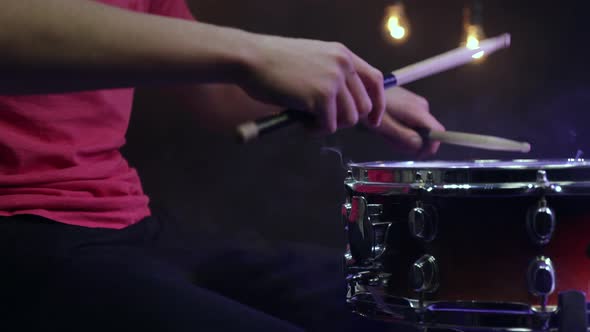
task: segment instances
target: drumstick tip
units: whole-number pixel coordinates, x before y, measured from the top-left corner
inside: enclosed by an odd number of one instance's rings
[[[531,147],[530,143],[526,142],[523,142],[522,145],[521,152],[526,153],[530,152],[531,151]]]
[[[253,140],[257,138],[259,134],[259,129],[256,123],[252,121],[239,125],[236,131],[238,138],[238,140],[242,143],[246,143]]]
[[[504,47],[509,48],[511,44],[511,37],[510,33],[506,33],[502,35],[503,40],[504,44]]]

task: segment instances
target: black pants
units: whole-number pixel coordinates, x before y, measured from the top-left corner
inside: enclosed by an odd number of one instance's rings
[[[150,217],[137,224],[122,230],[92,229],[61,224],[36,216],[0,217],[0,258],[2,262],[0,281],[0,330],[5,331],[291,331],[400,331],[400,329],[363,319],[350,313],[345,306],[345,288],[341,265],[342,252],[299,245],[287,245],[268,248],[214,238],[200,237],[187,246],[187,241],[176,242],[176,237],[163,231],[165,224],[155,217]]]

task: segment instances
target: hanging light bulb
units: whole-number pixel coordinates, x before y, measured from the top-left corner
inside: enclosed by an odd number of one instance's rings
[[[463,34],[461,46],[463,46],[474,50],[479,48],[480,41],[486,38],[482,25],[482,7],[481,2],[476,0],[471,8],[466,6],[464,9]],[[482,51],[473,55],[473,59],[482,59],[486,52]]]
[[[467,48],[475,50],[479,48],[479,42],[486,38],[482,30],[481,26],[475,25],[470,25],[465,28],[465,34],[466,36],[464,40],[463,46],[467,47]],[[485,52],[481,51],[471,56],[476,59],[480,59],[484,56]]]
[[[398,43],[404,42],[408,38],[409,34],[409,26],[403,3],[399,1],[394,4],[387,7],[386,10],[385,21],[384,25],[387,38],[388,39]]]

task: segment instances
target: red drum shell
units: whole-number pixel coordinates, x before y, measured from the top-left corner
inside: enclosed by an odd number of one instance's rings
[[[518,193],[489,190],[490,195],[468,194],[464,190],[453,194],[452,190],[428,192],[425,188],[443,185],[437,182],[445,179],[444,174],[434,174],[431,184],[424,183],[429,163],[415,165],[411,163],[399,164],[376,163],[353,165],[353,178],[347,180],[348,201],[355,196],[362,196],[368,204],[380,204],[383,211],[378,218],[380,223],[391,223],[384,245],[386,249],[376,260],[382,264],[382,272],[389,276],[383,292],[392,297],[416,299],[421,295],[411,289],[408,275],[413,263],[425,254],[435,256],[439,270],[439,287],[435,292],[424,294],[424,301],[468,301],[510,303],[516,302],[538,306],[543,302],[540,297],[532,295],[529,289],[531,282],[526,278],[530,263],[537,257],[549,257],[553,263],[556,273],[556,286],[548,301],[548,305],[557,305],[557,293],[568,290],[578,290],[586,293],[589,301],[590,283],[590,189],[586,195],[578,190],[575,195],[554,191],[544,194],[542,190]],[[538,205],[543,196],[556,215],[556,228],[548,244],[542,245],[534,242],[527,229],[527,212]],[[408,214],[418,202],[435,212],[437,229],[436,235],[432,241],[426,241],[413,237],[408,226]],[[516,182],[526,187],[522,179],[509,177],[513,166],[517,176],[526,176],[532,187],[543,184],[528,176],[546,168],[559,169],[559,161],[541,162],[501,162],[499,167],[503,173],[498,178],[508,175],[505,182]],[[563,169],[582,168],[587,175],[590,166],[583,162],[563,161]],[[413,170],[421,173],[416,183],[403,182]],[[441,171],[453,163],[436,164],[433,170]],[[469,168],[471,164],[463,162],[457,164],[463,169]],[[495,165],[485,164],[486,169],[493,173]],[[474,168],[480,169],[482,164],[473,164]],[[585,178],[572,180],[589,181]],[[498,180],[493,175],[487,178]],[[562,183],[564,175],[559,173]]]

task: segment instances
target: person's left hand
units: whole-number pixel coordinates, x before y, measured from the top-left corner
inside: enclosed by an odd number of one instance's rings
[[[386,109],[381,120],[381,125],[372,129],[377,133],[384,137],[396,151],[408,154],[415,155],[420,159],[430,156],[436,153],[440,144],[439,142],[428,142],[424,143],[422,137],[414,130],[417,128],[424,128],[435,130],[444,131],[445,129],[441,123],[430,113],[428,101],[425,98],[415,94],[401,87],[396,87],[385,91]]]

